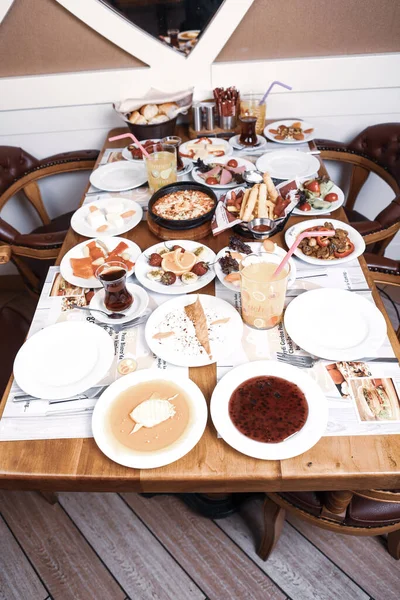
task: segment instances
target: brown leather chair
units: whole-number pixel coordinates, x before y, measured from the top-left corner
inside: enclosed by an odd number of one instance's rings
[[[0,290],[0,355],[1,359],[0,366],[0,399],[1,399],[12,371],[15,356],[26,337],[34,314],[36,304],[36,300],[26,292],[17,291],[6,291]]]
[[[395,260],[382,256],[376,255],[372,253],[364,253],[364,257],[367,263],[370,272],[375,283],[375,284],[400,286],[400,261]],[[397,330],[397,336],[400,341],[400,323]]]
[[[28,234],[22,234],[0,217],[0,246],[3,250],[3,262],[6,262],[5,245],[11,250],[9,258],[16,266],[25,283],[32,292],[39,293],[49,266],[54,263],[68,230],[72,213],[63,214],[55,219],[50,219],[45,208],[37,181],[45,177],[56,174],[93,169],[99,153],[97,150],[85,150],[62,153],[39,160],[20,148],[9,146],[0,146],[0,211],[9,200],[18,192],[22,192],[27,200],[34,208],[42,221],[43,225],[35,229]]]
[[[279,537],[285,518],[286,511],[292,513],[313,525],[339,533],[362,536],[374,536],[388,534],[387,539],[388,551],[395,559],[400,560],[400,489],[390,490],[306,492],[266,493],[264,505],[264,534],[258,550],[259,555],[264,561],[269,557]]]
[[[349,144],[323,139],[314,140],[321,153],[321,158],[325,161],[335,161],[347,163],[352,165],[350,187],[345,206],[345,210],[350,222],[363,236],[367,245],[374,254],[383,255],[386,248],[400,228],[400,123],[385,123],[368,127],[361,132]],[[374,220],[370,220],[354,208],[359,193],[371,172],[379,176],[392,188],[395,197],[389,205],[378,213]],[[376,202],[379,210],[379,197]]]

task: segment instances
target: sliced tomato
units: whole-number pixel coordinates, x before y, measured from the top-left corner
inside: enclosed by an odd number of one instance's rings
[[[218,185],[218,179],[215,177],[208,177],[206,180],[206,184],[211,185]]]
[[[227,162],[227,166],[234,168],[236,168],[238,166],[238,162],[234,159],[232,159]]]
[[[306,212],[311,210],[311,205],[307,202],[305,202],[298,206],[299,210]]]

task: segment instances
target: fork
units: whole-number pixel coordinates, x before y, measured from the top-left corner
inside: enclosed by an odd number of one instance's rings
[[[317,358],[314,358],[310,356],[300,356],[290,355],[285,353],[281,353],[277,352],[276,355],[278,361],[293,365],[294,366],[302,368],[311,368],[321,359]]]

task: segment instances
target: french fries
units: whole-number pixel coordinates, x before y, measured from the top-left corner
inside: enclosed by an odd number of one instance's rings
[[[264,183],[254,185],[250,190],[246,190],[240,208],[239,218],[243,221],[248,222],[254,218],[268,218],[272,220],[277,216],[274,213],[279,194],[275,187],[269,174],[265,172],[263,178]]]

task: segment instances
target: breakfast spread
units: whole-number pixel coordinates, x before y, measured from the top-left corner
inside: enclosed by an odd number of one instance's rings
[[[147,260],[150,267],[157,267],[147,272],[147,276],[150,280],[155,281],[168,286],[174,284],[178,277],[183,284],[191,284],[195,282],[209,271],[209,265],[202,258],[207,252],[204,246],[196,247],[193,252],[186,250],[178,245],[174,245],[170,251],[166,247],[162,247],[151,253]]]
[[[304,394],[297,385],[280,377],[268,376],[259,376],[247,380],[240,384],[231,395],[229,402],[229,415],[235,427],[245,436],[258,442],[267,443],[279,443],[298,432],[303,428],[307,420],[309,410],[307,401]]]
[[[124,225],[124,221],[133,217],[136,213],[136,211],[132,209],[126,210],[123,200],[113,199],[108,202],[105,206],[100,208],[93,204],[89,205],[89,210],[86,216],[86,224],[98,233],[110,232],[114,229],[120,228]]]
[[[185,143],[180,150],[180,155],[183,157],[189,158],[193,160],[201,159],[203,160],[209,157],[220,157],[226,155],[226,145],[223,144],[213,143],[212,138],[202,137],[199,139]]]
[[[174,220],[188,220],[197,218],[211,211],[214,207],[215,203],[206,193],[195,189],[182,189],[167,194],[156,200],[152,207],[152,212],[157,215],[165,219]]]
[[[238,161],[234,159],[230,159],[226,164],[210,163],[205,164],[201,159],[198,159],[195,164],[195,169],[199,176],[204,180],[207,185],[222,185],[220,186],[228,185],[232,182],[243,183],[242,174],[247,170],[245,165],[238,166]]]
[[[297,121],[292,123],[291,125],[279,125],[276,129],[272,128],[268,129],[269,133],[273,136],[276,141],[282,141],[286,140],[289,141],[303,141],[307,135],[313,134],[314,129],[310,128],[303,130],[301,121]]]
[[[182,436],[189,423],[190,410],[187,394],[177,385],[170,381],[158,380],[140,383],[127,389],[118,396],[111,406],[109,418],[112,434],[117,441],[130,449],[142,452],[155,452],[173,444]]]
[[[323,226],[315,226],[304,231],[320,231],[321,235],[317,237],[304,238],[300,243],[298,247],[306,256],[316,258],[322,260],[328,260],[345,258],[352,254],[355,248],[348,236],[348,232],[340,228],[334,228],[331,222],[325,222]],[[324,231],[335,230],[335,235],[331,237],[324,236]]]
[[[93,277],[100,266],[107,261],[117,261],[125,266],[127,271],[132,271],[135,265],[130,259],[131,255],[129,251],[129,245],[125,242],[121,241],[112,251],[109,251],[106,245],[99,240],[92,240],[85,245],[82,249],[82,258],[78,257],[70,258],[70,263],[72,270],[74,276],[85,279],[89,279]]]
[[[143,156],[142,152],[140,148],[134,144],[130,144],[128,147],[133,160],[142,160]],[[147,151],[155,145],[157,146],[158,139],[149,139],[151,140],[146,140],[140,143],[142,144],[142,145]]]
[[[214,310],[204,308],[198,296],[194,302],[166,314],[162,320],[158,325],[155,332],[152,337],[157,343],[178,353],[182,353],[187,357],[193,357],[206,356],[213,361],[211,344],[214,342],[223,342],[226,328],[230,321],[230,317],[225,317]]]

